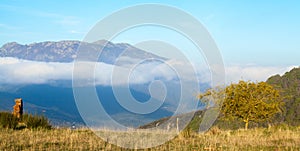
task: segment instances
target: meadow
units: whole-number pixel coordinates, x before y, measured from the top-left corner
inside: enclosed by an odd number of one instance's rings
[[[279,126],[275,126],[270,128],[255,128],[246,130],[242,129],[234,130],[222,130],[216,127],[212,127],[209,131],[201,134],[194,132],[185,131],[171,140],[161,145],[152,148],[142,149],[147,151],[158,150],[202,150],[231,150],[235,151],[244,150],[255,150],[259,151],[264,150],[300,150],[300,127],[290,127],[283,125]],[[119,147],[106,142],[93,133],[91,130],[82,128],[80,129],[73,130],[65,128],[41,129],[28,129],[16,130],[1,128],[0,131],[0,150],[112,150],[116,151],[131,150],[139,150],[137,149],[128,149]],[[155,134],[158,139],[164,132]],[[108,131],[103,129],[103,133],[111,133]]]

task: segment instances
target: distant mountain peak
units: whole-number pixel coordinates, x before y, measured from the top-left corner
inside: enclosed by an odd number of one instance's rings
[[[102,54],[102,58],[99,59],[99,61],[110,64],[113,64],[120,55],[124,55],[131,58],[158,58],[163,59],[163,58],[150,53],[146,52],[131,45],[126,43],[117,43],[115,44],[109,41],[105,40],[99,40],[92,43],[83,42],[75,40],[64,40],[62,41],[56,41],[58,42],[50,41],[40,42],[28,44],[23,45],[16,42],[11,42],[4,45],[0,48],[0,57],[13,57],[21,59],[37,61],[48,62],[70,62],[74,61],[76,55],[79,47],[82,43],[85,45],[85,49],[90,50],[94,50],[99,51],[103,48]],[[124,53],[126,49],[126,53],[122,54]]]
[[[4,45],[13,45],[18,44],[20,43],[14,42],[9,42]]]
[[[0,48],[8,48],[18,45],[22,45],[16,42],[9,42],[5,44]]]

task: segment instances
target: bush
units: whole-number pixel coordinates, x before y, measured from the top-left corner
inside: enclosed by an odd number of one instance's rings
[[[22,128],[35,129],[40,128],[47,129],[51,129],[51,126],[48,120],[48,119],[43,116],[33,115],[29,114],[25,114],[19,119],[12,115],[11,113],[7,112],[0,112],[0,128],[15,129],[24,129]]]
[[[51,125],[49,123],[48,119],[46,117],[37,115],[36,115],[27,114],[23,115],[22,119],[24,123],[26,123],[27,128],[33,129],[40,128],[51,129]]]
[[[4,128],[15,129],[18,123],[18,119],[10,113],[8,112],[0,112],[0,128]]]

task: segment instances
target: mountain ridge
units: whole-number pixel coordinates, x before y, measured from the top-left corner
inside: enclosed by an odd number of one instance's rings
[[[156,55],[145,51],[126,43],[113,43],[109,41],[105,40],[100,40],[90,43],[80,41],[76,40],[64,40],[60,41],[47,41],[28,44],[23,45],[16,42],[10,42],[3,45],[0,49],[0,57],[15,57],[21,59],[36,61],[51,62],[70,62],[74,61],[77,57],[78,47],[83,46],[90,51],[94,50],[99,51],[103,50],[101,54],[102,58],[98,61],[104,62],[110,64],[114,64],[116,60],[120,55],[135,58],[137,57],[142,58],[157,58],[165,60],[165,58]]]

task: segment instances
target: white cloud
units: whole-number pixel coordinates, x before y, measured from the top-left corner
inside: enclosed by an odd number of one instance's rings
[[[74,34],[82,34],[83,35],[84,34],[88,32],[84,32],[75,30],[70,30],[69,33]]]
[[[158,62],[149,62],[137,65],[131,64],[133,65],[126,64],[123,66],[116,66],[99,62],[96,65],[92,62],[86,62],[83,64],[77,64],[77,76],[78,80],[83,80],[87,84],[94,84],[94,82],[98,85],[111,85],[111,80],[113,80],[113,84],[116,85],[146,83],[158,78],[158,79],[167,81],[176,79],[179,74],[179,80],[191,81],[196,79],[191,77],[197,77],[201,83],[206,83],[211,81],[211,74],[207,67],[203,66],[199,67],[194,71],[189,64],[176,60],[169,60],[164,63]],[[14,58],[4,57],[6,58],[0,58],[0,84],[40,84],[55,80],[72,80],[74,63],[43,62],[31,61]],[[269,77],[276,74],[281,74],[281,75],[290,70],[296,66],[287,66],[285,67],[248,65],[234,65],[225,67],[226,73],[227,84],[241,80],[264,81]],[[92,71],[93,75],[87,75],[88,71]],[[91,83],[87,82],[89,78]]]
[[[71,78],[72,76],[72,63],[56,63],[58,62],[53,63],[39,62],[25,60],[15,59],[17,58],[12,58],[6,57],[8,58],[0,58],[0,71],[1,73],[0,78],[0,82],[2,83],[15,84],[22,84],[33,83],[31,84],[45,83],[51,80],[66,80]]]
[[[47,18],[52,20],[56,23],[62,25],[66,27],[70,26],[74,26],[80,24],[81,22],[80,18],[73,16],[61,14],[51,12],[47,12],[43,10],[34,9],[30,9],[20,6],[10,5],[0,4],[0,8],[7,11],[15,12],[23,14],[26,14],[32,16],[36,16],[44,18]]]
[[[269,77],[277,74],[282,75],[286,72],[297,66],[284,66],[280,67],[276,66],[269,66],[249,65],[231,65],[233,66],[228,66],[225,68],[226,72],[226,79],[227,83],[234,83],[240,81],[238,80],[242,80],[258,81],[266,81]]]
[[[100,62],[96,64],[92,62],[80,62],[76,64],[76,68],[77,74],[74,76],[79,80],[83,80],[87,84],[93,84],[95,83],[101,85],[110,85],[112,80],[114,85],[146,83],[151,81],[157,78],[161,80],[166,80],[166,81],[175,79],[177,74],[180,73],[180,79],[185,78],[183,79],[189,80],[192,74],[195,75],[192,70],[188,70],[187,66],[179,61],[170,60],[164,63],[158,62],[149,62],[136,65],[134,63],[131,65],[128,64],[129,62],[123,66],[117,66]],[[57,80],[72,80],[74,63],[42,62],[32,61],[19,59],[15,58],[6,57],[4,58],[0,58],[0,83],[5,84],[37,84],[46,83],[50,81]],[[88,73],[93,73],[89,75]]]
[[[79,18],[72,16],[64,16],[60,15],[62,16],[58,16],[56,21],[55,22],[61,25],[66,27],[71,26],[75,26],[80,24],[81,22]]]
[[[13,30],[22,29],[19,27],[6,24],[4,24],[0,23],[0,27],[6,29],[11,30]]]
[[[204,19],[207,23],[208,22],[214,19],[215,17],[216,19],[216,15],[212,13],[213,14],[210,14],[204,17]]]

